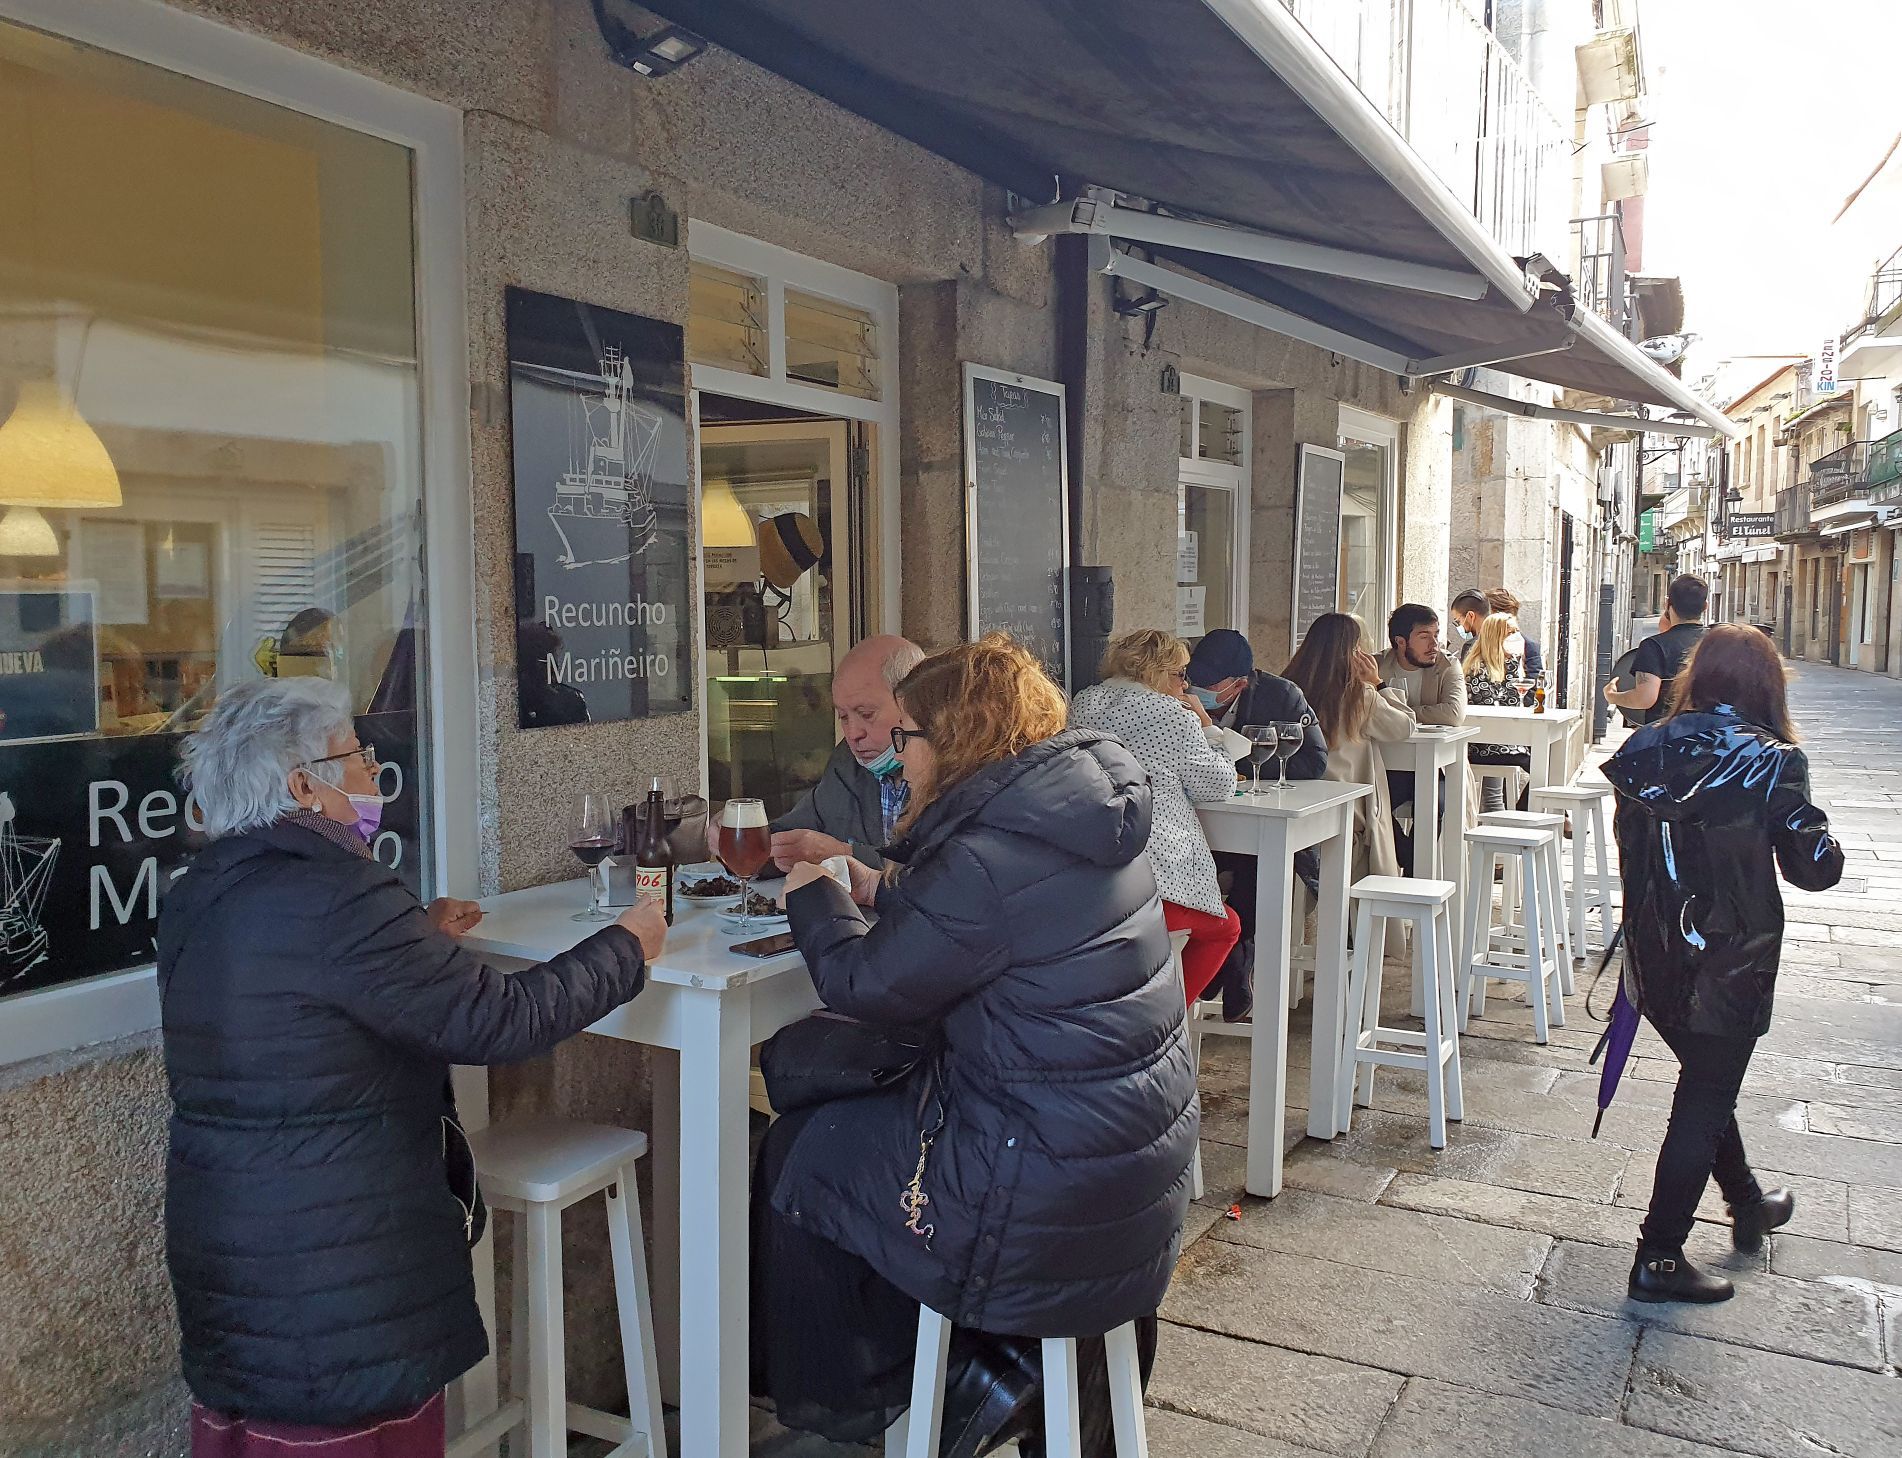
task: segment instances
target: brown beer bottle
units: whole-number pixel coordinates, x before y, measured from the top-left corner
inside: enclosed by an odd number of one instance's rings
[[[1540,683],[1535,686],[1534,694],[1535,704],[1535,713],[1542,714],[1546,712],[1547,702],[1547,691],[1544,683]]]
[[[675,917],[674,884],[675,859],[667,833],[664,795],[660,778],[655,776],[646,798],[645,807],[634,849],[637,892],[642,896],[651,898],[663,906],[667,923],[673,924]]]

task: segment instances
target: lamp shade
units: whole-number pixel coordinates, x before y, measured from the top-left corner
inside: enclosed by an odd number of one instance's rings
[[[118,474],[101,440],[59,388],[51,380],[22,383],[13,413],[0,425],[0,503],[38,508],[104,509],[121,507],[123,500]]]
[[[702,496],[701,526],[703,545],[709,547],[752,547],[755,541],[754,522],[739,502],[730,483],[724,480],[714,480],[707,485]]]
[[[44,516],[35,507],[9,506],[0,518],[0,557],[58,556],[60,549],[58,537]]]

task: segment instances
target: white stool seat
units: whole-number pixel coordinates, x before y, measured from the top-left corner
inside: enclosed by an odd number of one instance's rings
[[[1466,914],[1459,961],[1459,1028],[1464,1031],[1471,1016],[1484,1015],[1488,979],[1515,980],[1526,985],[1538,1043],[1550,1042],[1550,1026],[1565,1026],[1564,989],[1569,962],[1558,899],[1557,830],[1486,822],[1490,816],[1464,834],[1468,849]],[[1492,918],[1493,866],[1502,859],[1505,863],[1504,926],[1495,927]],[[1510,889],[1519,889],[1524,925],[1513,922]]]
[[[1531,850],[1540,848],[1550,843],[1553,838],[1551,830],[1531,830],[1499,825],[1482,824],[1469,828],[1465,836],[1469,844],[1485,844],[1506,849]]]
[[[554,1118],[537,1118],[493,1126],[469,1134],[485,1194],[493,1202],[570,1204],[613,1183],[620,1169],[647,1154],[648,1136],[637,1131]]]
[[[558,1118],[535,1118],[492,1126],[469,1134],[479,1181],[491,1206],[514,1214],[513,1316],[510,1328],[511,1370],[509,1401],[447,1445],[447,1458],[471,1458],[492,1452],[499,1437],[525,1427],[526,1444],[510,1438],[510,1452],[533,1458],[566,1458],[571,1431],[614,1443],[610,1458],[667,1458],[657,1360],[635,1172],[649,1145],[645,1133]],[[629,1414],[628,1418],[567,1401],[563,1266],[562,1211],[599,1193],[605,1200]]]
[[[1566,902],[1562,846],[1566,815],[1547,811],[1525,811],[1504,810],[1483,813],[1478,820],[1481,825],[1552,832],[1552,841],[1544,851],[1548,865],[1548,877],[1553,904],[1547,910],[1561,934],[1559,966],[1561,992],[1567,996],[1574,992],[1573,963],[1576,952]],[[1517,944],[1522,944],[1526,935],[1525,925],[1516,919],[1516,886],[1508,879],[1502,889],[1502,905],[1506,936]]]
[[[1604,799],[1613,794],[1613,789],[1609,782],[1581,780],[1570,785],[1544,787],[1533,791],[1533,796],[1555,802],[1581,804]]]
[[[1193,1071],[1199,1086],[1199,1073],[1202,1036],[1199,1000],[1186,1003],[1185,1018],[1185,1031],[1191,1058]],[[1170,931],[1171,956],[1186,998],[1186,985],[1182,983],[1182,955],[1191,934],[1186,930]],[[1201,1152],[1199,1141],[1193,1155],[1190,1174],[1192,1199],[1200,1199],[1204,1192],[1204,1185]]]
[[[1359,879],[1352,888],[1353,897],[1366,900],[1379,900],[1411,905],[1433,905],[1450,901],[1458,889],[1452,881],[1369,875]]]
[[[886,1430],[885,1458],[937,1458],[940,1448],[944,1395],[952,1322],[928,1306],[921,1305],[910,1408]],[[1081,1458],[1080,1401],[1076,1338],[1044,1338],[1041,1342],[1046,1458]],[[1104,1335],[1116,1458],[1148,1458],[1138,1346],[1133,1323],[1126,1323]],[[1016,1450],[1013,1444],[997,1453],[1014,1457]]]
[[[1605,804],[1614,792],[1605,781],[1583,780],[1569,786],[1553,786],[1533,792],[1532,803],[1543,808],[1567,812],[1572,816],[1573,830],[1569,845],[1570,877],[1568,891],[1571,907],[1570,938],[1575,956],[1588,955],[1587,918],[1590,912],[1598,913],[1596,944],[1601,951],[1608,943],[1615,923],[1618,889],[1610,872]]]

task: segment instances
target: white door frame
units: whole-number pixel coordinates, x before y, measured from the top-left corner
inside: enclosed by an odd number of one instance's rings
[[[695,219],[689,219],[687,244],[691,258],[754,278],[766,299],[767,372],[762,375],[692,361],[689,349],[690,395],[694,449],[695,580],[704,584],[703,542],[699,526],[698,447],[702,392],[872,424],[877,428],[877,485],[871,508],[877,582],[866,586],[871,633],[897,633],[901,622],[901,588],[898,291],[893,284]],[[861,310],[871,317],[878,336],[877,377],[880,397],[872,401],[789,378],[786,365],[785,296],[788,287]],[[704,705],[699,750],[701,787],[708,784],[707,732]],[[696,606],[699,643],[706,644],[704,585]]]
[[[1241,421],[1240,466],[1204,458],[1178,456],[1178,520],[1182,504],[1181,485],[1188,484],[1228,490],[1232,496],[1233,518],[1231,529],[1234,557],[1230,573],[1232,588],[1229,620],[1236,630],[1249,637],[1252,493],[1252,396],[1248,390],[1205,378],[1183,374],[1178,385],[1183,399],[1196,402],[1205,399],[1238,411]],[[1195,443],[1199,445],[1200,411],[1195,411]]]
[[[1385,600],[1378,608],[1379,623],[1368,624],[1370,628],[1384,636],[1385,620],[1400,600],[1401,589],[1398,577],[1398,505],[1401,440],[1400,422],[1343,403],[1339,408],[1338,437],[1386,447],[1386,478],[1383,483],[1379,522],[1380,536],[1379,568]]]
[[[417,327],[423,456],[428,709],[424,735],[432,754],[435,877],[431,892],[474,896],[477,889],[478,809],[466,789],[479,778],[479,708],[473,599],[474,561],[468,410],[462,111],[154,0],[0,0],[1,17],[404,146],[413,157]],[[158,1025],[154,969],[145,966],[0,1001],[0,1064],[123,1037]]]

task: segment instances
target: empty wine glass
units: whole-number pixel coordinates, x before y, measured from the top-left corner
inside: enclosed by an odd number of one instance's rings
[[[607,795],[588,793],[577,797],[569,843],[570,850],[589,871],[590,905],[586,911],[574,914],[572,920],[583,922],[611,921],[612,916],[601,907],[606,893],[602,875],[602,864],[615,848],[616,815]]]
[[[1276,721],[1271,726],[1277,735],[1275,751],[1278,770],[1277,794],[1284,793],[1287,785],[1286,771],[1288,761],[1301,750],[1305,742],[1306,726],[1300,721]]]
[[[1248,725],[1243,731],[1250,744],[1249,758],[1253,779],[1250,793],[1260,795],[1260,770],[1267,759],[1278,752],[1279,732],[1274,724]]]

